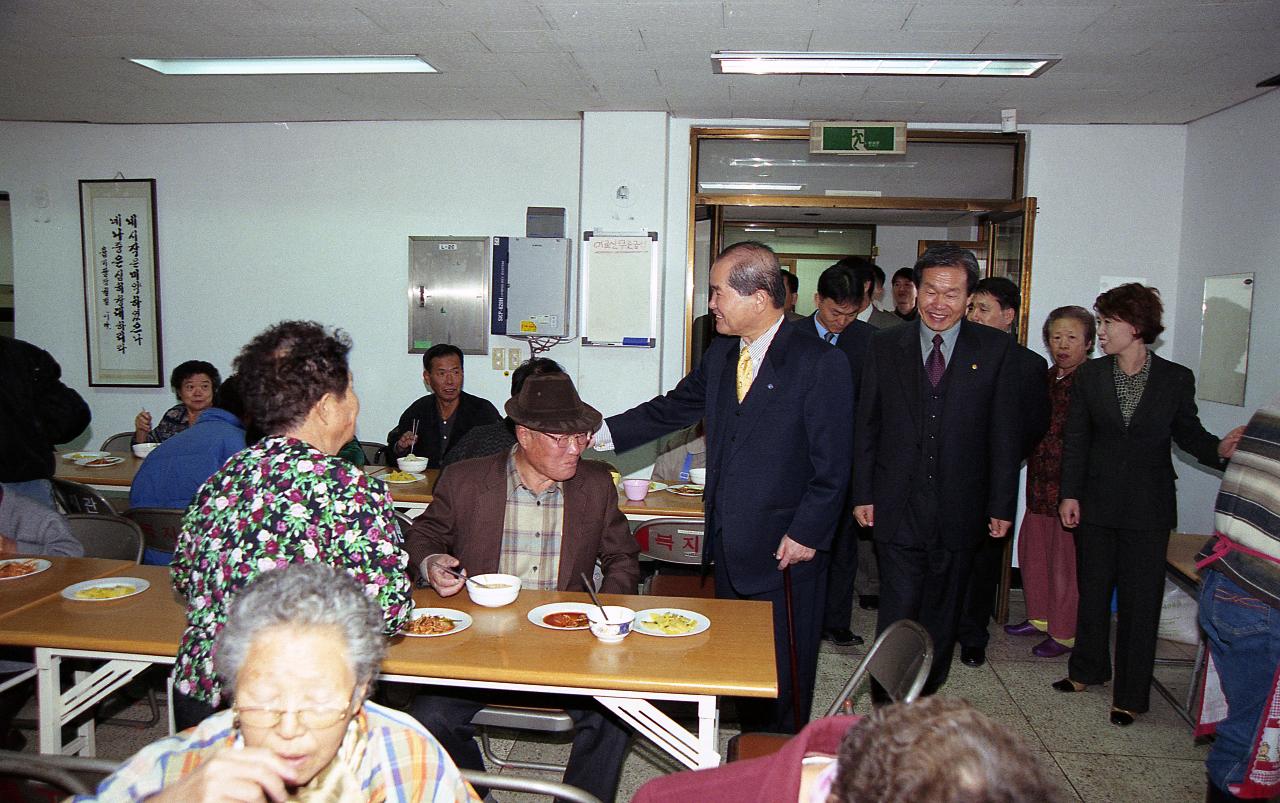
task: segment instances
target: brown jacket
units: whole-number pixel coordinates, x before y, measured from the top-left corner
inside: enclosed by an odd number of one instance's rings
[[[412,569],[416,574],[423,560],[431,554],[447,553],[456,557],[471,576],[498,571],[505,513],[507,451],[493,455],[464,461],[449,466],[435,486],[432,503],[410,528],[405,541]],[[639,583],[638,545],[618,507],[618,497],[607,465],[596,461],[582,460],[574,477],[564,482],[564,525],[557,589],[567,591],[585,591],[579,574],[591,575],[598,558],[604,574],[600,592],[635,594]]]

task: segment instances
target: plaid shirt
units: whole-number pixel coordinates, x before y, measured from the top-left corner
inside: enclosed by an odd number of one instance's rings
[[[440,745],[419,723],[408,715],[366,701],[357,722],[368,734],[367,745],[359,774],[364,801],[368,803],[426,801],[447,802],[480,800]],[[244,743],[234,725],[235,711],[225,710],[210,717],[191,730],[158,741],[144,748],[100,785],[94,796],[76,796],[74,802],[91,801],[110,803],[143,800],[184,779],[220,751]]]
[[[507,461],[507,490],[502,541],[498,571],[520,577],[522,589],[557,590],[564,514],[562,483],[556,482],[540,494],[535,493],[523,485],[515,463],[513,447]]]

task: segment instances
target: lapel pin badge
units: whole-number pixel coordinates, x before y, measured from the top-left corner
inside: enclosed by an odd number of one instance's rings
[[[774,389],[774,385],[771,383],[770,383],[767,385],[767,389],[771,390]]]
[[[976,370],[978,369],[978,365],[975,363],[976,364],[971,364],[971,370]]]

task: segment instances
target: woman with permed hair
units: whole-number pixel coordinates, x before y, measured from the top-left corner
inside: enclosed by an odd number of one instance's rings
[[[1163,330],[1161,299],[1156,289],[1132,282],[1112,289],[1096,298],[1098,342],[1105,356],[1077,368],[1065,430],[1059,510],[1062,527],[1075,530],[1079,598],[1076,637],[1067,677],[1052,684],[1054,689],[1068,694],[1113,680],[1109,646],[1112,593],[1116,593],[1118,605],[1115,665],[1110,723],[1124,728],[1148,710],[1170,530],[1176,526],[1175,474],[1170,451],[1172,442],[1210,468],[1221,469],[1233,453],[1243,427],[1220,440],[1204,428],[1197,415],[1194,374],[1187,368],[1155,355],[1149,347]]]
[[[215,394],[221,383],[219,371],[210,363],[198,360],[189,360],[178,365],[171,374],[170,384],[179,403],[168,409],[163,415],[160,422],[153,427],[151,413],[144,409],[135,418],[134,443],[154,442],[160,443],[192,426],[203,412],[212,406]]]

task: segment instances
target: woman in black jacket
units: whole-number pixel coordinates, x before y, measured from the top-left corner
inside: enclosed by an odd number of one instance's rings
[[[1115,672],[1110,722],[1121,727],[1131,724],[1136,714],[1148,711],[1169,535],[1176,524],[1175,474],[1171,457],[1171,440],[1206,466],[1220,469],[1234,450],[1241,428],[1220,441],[1203,427],[1197,416],[1193,373],[1187,368],[1154,355],[1148,347],[1162,331],[1162,303],[1155,289],[1131,282],[1099,295],[1094,306],[1099,318],[1098,341],[1105,355],[1078,368],[1065,433],[1059,512],[1064,528],[1075,528],[1079,601],[1076,645],[1070,660],[1068,677],[1052,684],[1060,692],[1076,692],[1111,679],[1110,604],[1114,588],[1118,601]]]

